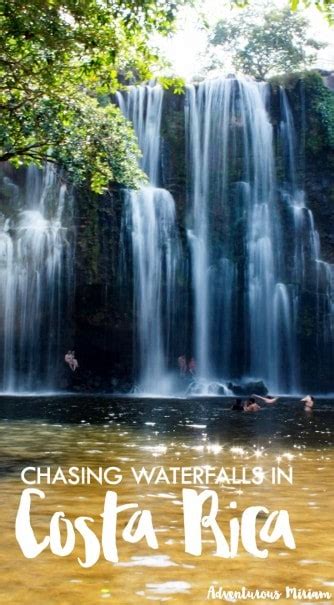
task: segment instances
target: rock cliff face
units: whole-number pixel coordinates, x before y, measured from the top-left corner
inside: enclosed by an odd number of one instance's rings
[[[120,234],[122,195],[120,191],[114,190],[104,196],[97,197],[82,191],[77,191],[75,219],[77,230],[75,264],[75,307],[73,313],[73,324],[74,328],[73,339],[80,362],[80,371],[75,375],[68,373],[68,378],[74,389],[98,389],[114,390],[120,382],[124,389],[130,388],[132,377],[133,321],[132,312],[132,294],[130,290],[122,291],[119,270]]]

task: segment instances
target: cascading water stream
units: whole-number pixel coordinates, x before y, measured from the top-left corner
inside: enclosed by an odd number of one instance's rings
[[[279,210],[277,206],[272,127],[266,108],[268,87],[245,79],[227,78],[207,81],[187,89],[186,122],[188,146],[189,206],[188,237],[191,250],[194,298],[194,344],[200,375],[232,378],[248,377],[264,380],[272,391],[292,391],[297,385],[297,353],[294,335],[296,310],[294,297],[288,284],[284,280],[284,264],[277,253],[282,247],[282,235]],[[233,342],[239,340],[243,343],[242,349],[234,350]]]
[[[65,216],[70,210],[71,197],[66,192],[66,186],[60,180],[54,167],[48,164],[43,172],[31,166],[26,172],[25,186],[23,191],[6,176],[2,178],[11,198],[12,208],[9,218],[3,217],[0,227],[0,306],[1,310],[0,329],[3,336],[2,365],[0,372],[0,389],[6,392],[14,392],[38,390],[52,390],[58,387],[56,383],[57,371],[63,357],[63,332],[66,326],[72,275],[72,248],[67,239],[67,231],[65,227]]]
[[[142,152],[141,167],[148,177],[149,185],[137,191],[126,191],[122,224],[123,250],[130,232],[133,273],[133,286],[134,312],[136,325],[134,351],[139,390],[146,393],[167,393],[170,387],[168,377],[168,360],[172,354],[170,347],[176,303],[176,276],[180,253],[174,201],[170,193],[164,189],[158,187],[161,155],[160,144],[160,132],[163,91],[159,85],[149,86],[130,87],[125,95],[118,93],[117,97],[119,105],[124,115],[132,122]]]
[[[319,235],[315,227],[313,214],[306,204],[304,191],[297,184],[297,148],[295,126],[286,91],[282,87],[280,91],[281,111],[282,120],[280,126],[280,130],[286,168],[285,189],[283,197],[292,216],[293,232],[293,266],[292,289],[294,312],[293,334],[295,339],[298,331],[298,318],[302,311],[302,292],[312,292],[315,297],[314,311],[316,319],[316,340],[314,344],[318,352],[319,370],[321,370],[321,359],[333,359],[334,333],[333,329],[334,291],[334,266],[321,260]]]
[[[261,349],[272,345],[270,305],[263,304],[274,285],[273,255],[271,249],[271,233],[270,214],[266,206],[271,202],[272,177],[272,159],[271,128],[268,120],[264,119],[265,112],[259,88],[254,84],[229,78],[220,80],[210,80],[187,89],[186,124],[188,139],[189,189],[189,225],[188,234],[192,257],[195,329],[194,342],[199,375],[208,377],[213,373],[227,377],[231,376],[233,320],[231,300],[237,300],[236,278],[238,271],[231,235],[224,231],[223,221],[231,222],[231,188],[237,184],[236,203],[246,215],[246,231],[243,244],[247,257],[247,265],[244,269],[248,285],[245,305],[249,319],[250,339],[253,343],[251,359],[251,372],[257,375],[257,366],[261,361]],[[221,324],[221,316],[225,317],[222,334],[215,329]],[[222,279],[224,288],[220,282],[220,270],[229,271]],[[255,334],[260,334],[259,321],[261,323],[263,339],[255,338]],[[221,223],[217,234],[217,220]],[[213,274],[215,278],[210,285],[210,278]]]
[[[227,242],[218,242],[218,253],[212,249],[212,239],[215,230],[214,217],[216,200],[222,200],[226,194],[229,165],[227,161],[227,150],[229,142],[229,116],[233,90],[233,80],[226,79],[222,81],[212,80],[187,89],[186,111],[187,159],[189,174],[189,189],[190,207],[188,226],[188,237],[192,258],[192,282],[194,297],[194,346],[198,375],[203,378],[209,378],[217,374],[217,369],[222,370],[218,375],[229,377],[232,342],[232,333],[226,328],[231,324],[233,291],[236,280],[236,268],[229,253]],[[222,347],[216,340],[225,342]]]

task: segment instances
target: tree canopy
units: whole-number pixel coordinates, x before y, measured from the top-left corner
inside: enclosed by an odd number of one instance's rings
[[[138,185],[143,176],[137,165],[139,152],[131,126],[123,117],[116,106],[99,103],[99,96],[112,94],[126,82],[135,79],[139,81],[150,78],[152,68],[158,61],[148,42],[150,34],[157,31],[165,34],[171,30],[178,5],[182,0],[170,1],[154,0],[56,0],[2,0],[0,16],[2,39],[0,54],[0,161],[9,161],[17,165],[33,162],[39,164],[46,160],[63,163],[75,183],[88,181],[92,189],[98,192],[103,191],[111,180],[133,187]]]
[[[246,9],[230,22],[225,20],[218,22],[209,42],[214,46],[221,48],[230,52],[234,68],[257,79],[262,80],[269,76],[304,69],[311,66],[316,57],[315,51],[323,47],[323,44],[309,37],[307,32],[308,28],[308,21],[299,12],[293,12],[288,8],[281,10],[271,10],[260,13],[250,9]],[[213,66],[219,65],[219,59],[213,58]]]

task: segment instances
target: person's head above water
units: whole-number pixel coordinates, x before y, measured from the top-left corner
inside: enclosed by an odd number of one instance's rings
[[[250,397],[245,403],[243,408],[245,412],[257,412],[261,410],[261,408],[257,403],[254,398]]]
[[[244,404],[244,408],[255,406],[253,405],[256,404],[256,400],[252,397],[249,397],[245,402]]]
[[[301,402],[303,402],[305,405],[305,409],[308,409],[313,408],[315,401],[314,397],[310,396],[312,395],[308,395],[302,399]]]

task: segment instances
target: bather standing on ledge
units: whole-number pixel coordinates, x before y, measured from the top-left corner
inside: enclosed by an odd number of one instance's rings
[[[65,364],[66,362],[74,373],[79,366],[78,362],[75,356],[75,352],[70,350],[65,354],[64,361],[65,359]]]

